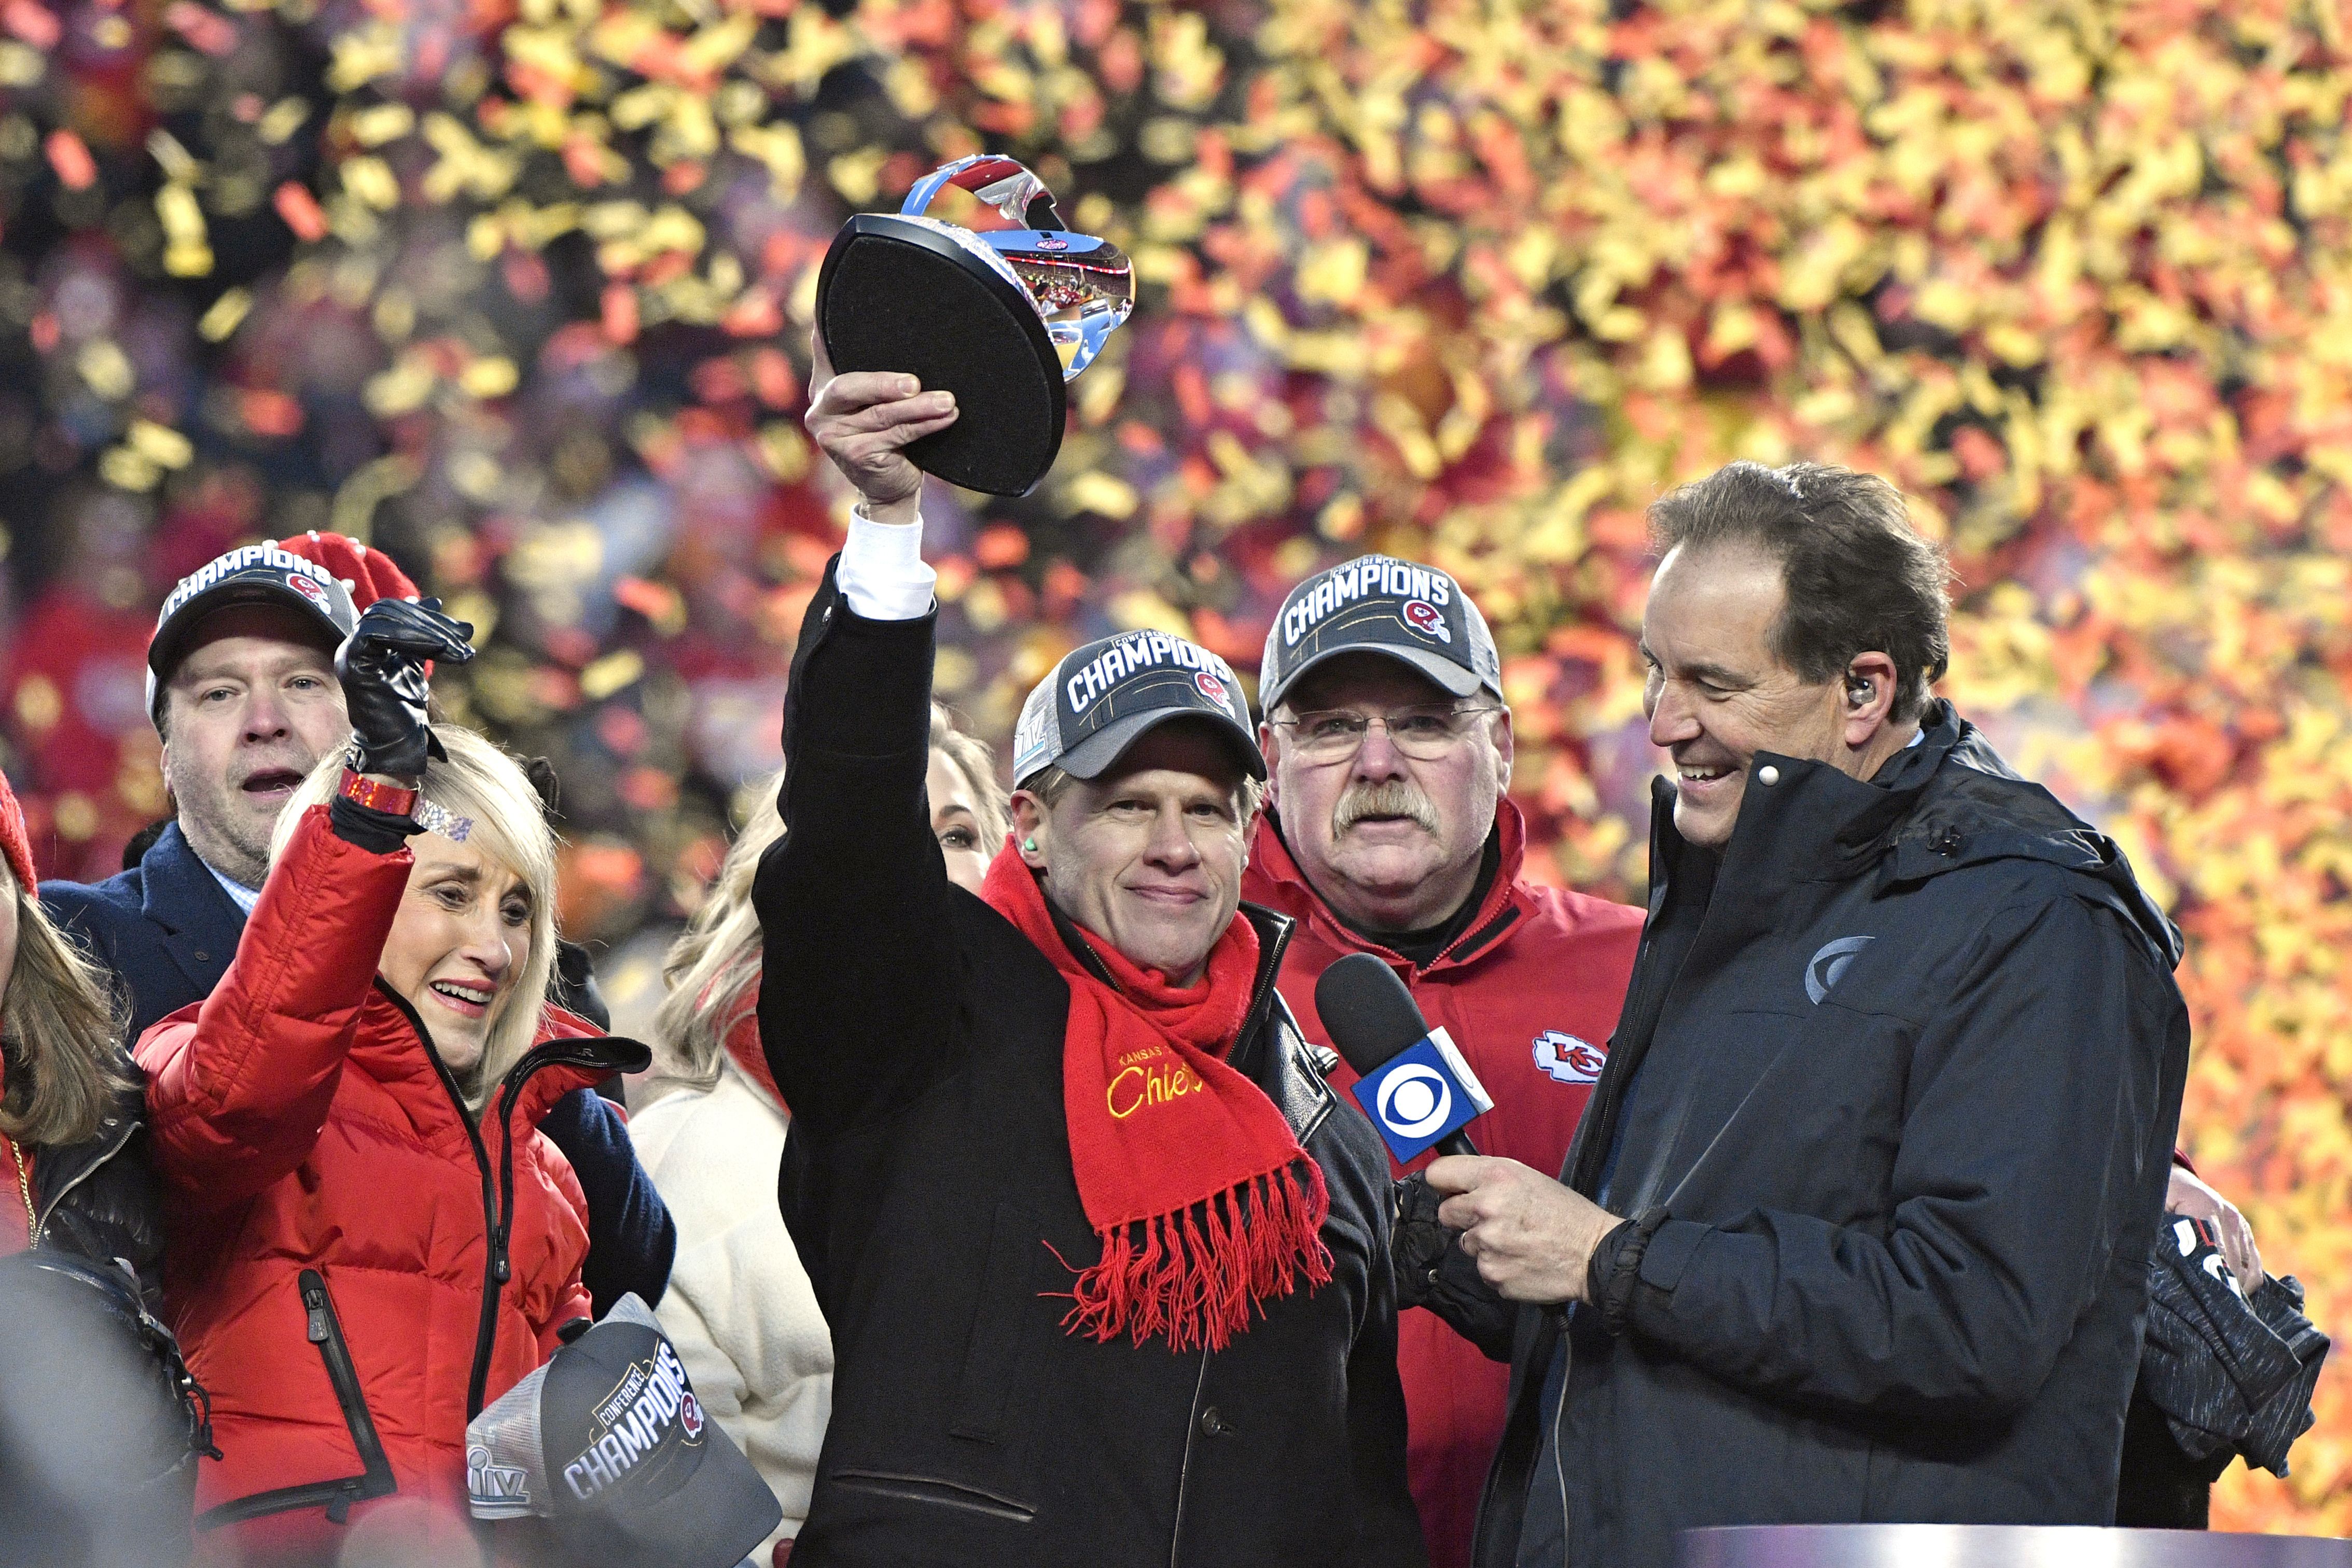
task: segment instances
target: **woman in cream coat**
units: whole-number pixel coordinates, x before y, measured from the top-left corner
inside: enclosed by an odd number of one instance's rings
[[[667,996],[656,1017],[657,1057],[629,1124],[637,1155],[678,1226],[677,1255],[656,1317],[679,1353],[700,1402],[746,1453],[783,1505],[783,1523],[752,1560],[782,1563],[805,1515],[829,1413],[833,1361],[829,1334],[775,1200],[789,1115],[766,1066],[756,1027],[761,936],[750,894],[761,855],[782,831],[774,778],[755,790],[756,808],[729,854],[707,901],[672,947],[663,967]],[[934,826],[950,879],[974,892],[1009,826],[1009,810],[987,749],[934,706],[929,788]]]

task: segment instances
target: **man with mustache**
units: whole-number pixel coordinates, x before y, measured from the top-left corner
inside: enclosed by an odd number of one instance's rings
[[[1433,1025],[1446,1028],[1496,1103],[1472,1131],[1482,1148],[1540,1169],[1558,1169],[1600,1071],[1635,954],[1641,911],[1535,881],[1525,873],[1525,822],[1507,795],[1514,738],[1495,643],[1483,616],[1453,577],[1430,566],[1368,555],[1309,577],[1287,595],[1270,632],[1261,668],[1261,744],[1270,768],[1268,804],[1255,835],[1243,895],[1298,922],[1280,981],[1287,1001],[1318,1044],[1327,1044],[1312,999],[1323,969],[1347,953],[1371,952],[1396,969]],[[1503,1426],[1507,1373],[1427,1312],[1400,1316],[1400,1368],[1408,1404],[1410,1478],[1434,1565],[1466,1565],[1480,1490]],[[1401,1298],[1412,1301],[1414,1281],[1400,1281]],[[1354,1081],[1342,1063],[1333,1082]]]
[[[1513,1364],[1511,1408],[1477,1531],[1478,1568],[1667,1568],[1680,1531],[1717,1525],[1900,1521],[2106,1526],[2116,1518],[2119,1460],[2189,1047],[2189,1019],[2172,975],[2182,943],[2114,842],[2013,771],[1933,687],[1949,663],[1948,566],[1886,481],[1836,466],[1736,463],[1660,500],[1650,517],[1660,557],[1642,627],[1650,736],[1675,765],[1654,787],[1649,918],[1609,1064],[1560,1176],[1499,1157],[1446,1157],[1425,1172],[1444,1227],[1461,1234],[1438,1268],[1487,1291],[1491,1312],[1441,1294],[1432,1303]]]
[[[270,839],[282,806],[319,760],[348,743],[352,730],[334,664],[337,648],[357,625],[358,609],[380,597],[415,599],[417,588],[389,557],[335,533],[313,533],[231,550],[184,579],[164,600],[149,649],[149,711],[163,741],[162,766],[175,817],[134,866],[100,883],[44,883],[43,905],[121,980],[131,1001],[130,1042],[167,1014],[208,997],[226,974],[268,871]],[[600,1312],[629,1290],[655,1302],[666,1288],[677,1235],[666,1207],[635,1160],[621,1113],[585,1089],[565,1097],[541,1125],[571,1161],[589,1199],[591,1250],[584,1277]]]

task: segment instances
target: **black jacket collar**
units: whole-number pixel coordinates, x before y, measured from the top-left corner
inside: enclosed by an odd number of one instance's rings
[[[2039,859],[2096,883],[2095,897],[2124,917],[2168,967],[2178,963],[2182,948],[2179,932],[2138,884],[2120,847],[2064,807],[2044,787],[2021,779],[1947,700],[1933,699],[1921,715],[1922,740],[1890,758],[1870,780],[1856,779],[1826,763],[1759,751],[1753,757],[1737,824],[1715,870],[1717,881],[1763,908],[1774,894],[1801,883],[1845,882],[1874,873],[1884,886],[1924,881],[1954,870],[2003,859]],[[1694,875],[1705,852],[1684,841],[1673,825],[1674,783],[1662,776],[1653,783],[1653,913],[1662,904],[1666,888]],[[1767,768],[1775,770],[1775,783],[1761,782]]]

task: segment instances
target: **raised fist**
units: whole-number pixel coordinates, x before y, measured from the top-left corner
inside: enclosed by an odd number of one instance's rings
[[[959,413],[951,392],[923,391],[915,376],[887,372],[834,373],[821,337],[813,338],[812,399],[803,422],[818,446],[861,494],[866,517],[877,522],[901,523],[913,520],[922,485],[922,474],[901,452],[908,444],[953,424]]]
[[[353,727],[359,771],[414,781],[422,776],[428,757],[446,758],[428,724],[427,662],[467,663],[476,653],[468,642],[474,628],[442,614],[438,598],[413,601],[387,598],[371,603],[337,653],[335,664]]]

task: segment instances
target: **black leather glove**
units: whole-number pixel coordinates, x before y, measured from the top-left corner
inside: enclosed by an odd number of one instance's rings
[[[1395,1208],[1391,1248],[1400,1308],[1429,1304],[1440,1266],[1456,1244],[1459,1233],[1446,1229],[1436,1217],[1442,1198],[1418,1172],[1393,1183]]]
[[[356,770],[411,780],[422,778],[428,757],[446,758],[428,723],[427,660],[462,664],[473,658],[472,626],[443,615],[437,597],[419,601],[385,598],[370,604],[336,654],[336,666],[354,733]]]

